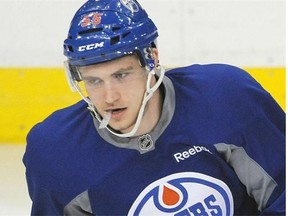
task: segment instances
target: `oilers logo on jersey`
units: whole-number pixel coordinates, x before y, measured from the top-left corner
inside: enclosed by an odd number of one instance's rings
[[[215,215],[221,215],[233,216],[233,197],[227,185],[218,179],[198,173],[192,172],[184,172],[182,173],[178,173],[167,176],[152,183],[144,189],[135,201],[130,210],[128,215],[161,215],[165,214],[170,215],[208,215],[206,216]]]

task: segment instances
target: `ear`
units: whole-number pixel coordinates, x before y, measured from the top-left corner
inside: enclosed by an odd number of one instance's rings
[[[152,54],[154,61],[155,66],[156,68],[159,64],[159,52],[157,48],[152,48]]]

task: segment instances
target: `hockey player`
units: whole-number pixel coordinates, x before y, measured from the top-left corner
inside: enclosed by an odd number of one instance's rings
[[[72,20],[68,36],[64,43],[64,53],[67,58],[66,65],[67,77],[72,89],[79,92],[83,99],[74,105],[55,112],[42,122],[33,127],[27,137],[27,147],[23,160],[25,164],[29,193],[33,203],[31,215],[222,215],[285,215],[285,115],[283,111],[273,99],[248,73],[234,66],[222,64],[194,65],[165,71],[160,64],[156,40],[158,36],[157,29],[144,10],[136,0],[90,0],[79,9]]]

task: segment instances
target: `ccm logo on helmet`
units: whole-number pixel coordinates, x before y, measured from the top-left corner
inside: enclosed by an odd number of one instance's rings
[[[98,48],[102,48],[104,45],[104,41],[103,41],[99,43],[94,43],[86,45],[80,46],[78,47],[78,51],[81,52],[89,50],[97,49]]]

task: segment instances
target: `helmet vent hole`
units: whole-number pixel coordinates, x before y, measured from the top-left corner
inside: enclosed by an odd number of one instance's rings
[[[73,47],[70,45],[67,47],[69,52],[74,52]]]
[[[79,35],[83,35],[95,33],[103,31],[103,28],[92,28],[94,29],[90,29],[79,32]]]
[[[112,37],[111,40],[111,45],[113,45],[119,42],[120,40],[120,36],[114,36],[116,37]]]
[[[123,34],[122,37],[123,38],[127,37],[130,33],[131,32],[127,32]]]
[[[112,31],[115,32],[121,29],[121,27],[112,27]]]

